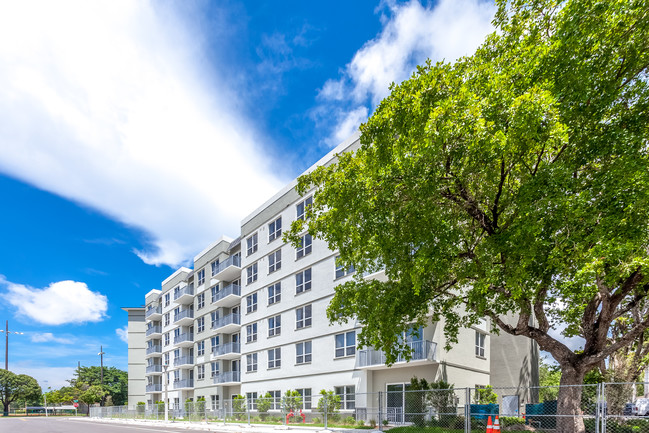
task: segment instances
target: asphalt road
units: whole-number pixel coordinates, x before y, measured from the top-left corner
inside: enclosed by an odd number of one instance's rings
[[[177,428],[170,428],[156,425],[146,426],[91,422],[91,421],[51,417],[47,418],[43,417],[16,418],[12,417],[10,418],[0,418],[0,433],[136,433],[159,432],[187,432],[187,429]]]

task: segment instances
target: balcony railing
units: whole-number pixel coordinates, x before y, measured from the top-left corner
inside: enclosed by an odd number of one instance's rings
[[[217,292],[216,292],[214,297],[212,299],[212,304],[228,296],[232,295],[237,296],[241,296],[241,287],[236,284],[229,284]]]
[[[162,314],[162,307],[160,306],[156,306],[158,307],[153,307],[148,309],[145,314],[145,318],[149,318],[150,316],[158,314]]]
[[[191,309],[185,309],[176,314],[174,314],[174,323],[182,319],[187,318],[194,318],[194,311]]]
[[[173,388],[175,389],[188,388],[193,388],[193,379],[181,379],[183,380],[178,380],[173,382]]]
[[[230,314],[223,317],[212,322],[212,329],[217,329],[231,324],[240,325],[240,314]]]
[[[174,366],[176,367],[182,365],[193,364],[195,359],[191,356],[184,356],[180,357],[174,358]]]
[[[162,370],[163,366],[160,364],[151,364],[153,365],[148,365],[146,368],[146,373],[149,374],[154,373],[158,373],[162,372]]]
[[[192,333],[183,333],[174,337],[174,344],[177,344],[185,342],[193,342],[194,340],[194,334]]]
[[[214,347],[212,350],[213,355],[220,356],[231,353],[241,353],[240,344],[239,342],[231,342],[225,344]]]
[[[213,382],[214,384],[229,383],[236,382],[240,382],[240,372],[238,371],[231,371],[229,372],[221,373],[214,377]]]
[[[162,390],[162,384],[148,384],[150,385],[146,385],[146,392],[161,392]]]
[[[155,353],[161,353],[161,346],[159,345],[155,345],[147,347],[146,352],[147,356],[148,355]]]
[[[411,355],[410,362],[424,360],[435,361],[436,348],[437,344],[431,341],[414,341],[407,343],[411,350]],[[363,367],[383,365],[386,363],[386,358],[383,351],[372,349],[364,349],[358,351],[359,366]],[[405,356],[401,355],[400,354],[395,363],[407,362]]]
[[[162,329],[162,327],[158,325],[159,326],[152,326],[148,328],[147,329],[145,334],[147,337],[154,334],[160,334]]]
[[[189,285],[179,289],[178,291],[174,292],[174,300],[176,300],[182,296],[185,295],[194,295],[194,287],[193,285]]]
[[[221,272],[230,266],[240,267],[241,265],[241,257],[238,255],[234,255],[219,264],[216,270],[215,275]]]

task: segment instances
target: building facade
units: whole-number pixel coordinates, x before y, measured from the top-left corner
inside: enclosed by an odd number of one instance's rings
[[[303,397],[304,410],[310,409],[311,398],[322,389],[333,390],[341,396],[344,406],[356,395],[381,391],[405,391],[413,376],[433,381],[441,379],[454,384],[456,388],[489,385],[534,386],[534,361],[538,362],[538,348],[527,339],[496,338],[489,334],[490,324],[486,321],[470,329],[461,329],[458,342],[451,351],[444,351],[443,323],[432,323],[422,329],[414,329],[402,337],[413,350],[410,362],[400,361],[387,368],[382,351],[357,347],[357,336],[361,328],[358,323],[330,324],[326,316],[326,309],[334,294],[334,287],[352,278],[354,271],[337,265],[337,252],[329,250],[325,242],[304,233],[300,247],[296,248],[282,240],[282,233],[294,220],[302,218],[312,199],[312,194],[298,196],[294,181],[242,221],[241,231],[236,239],[223,237],[195,256],[193,269],[180,268],[163,282],[160,290],[152,290],[146,296],[146,400],[149,405],[164,399],[165,380],[171,405],[179,408],[185,401],[203,398],[212,409],[220,409],[238,394],[254,399],[268,393],[278,398],[288,390],[297,390]],[[356,135],[339,146],[314,166],[331,163],[337,153],[354,150],[360,144]],[[501,342],[508,346],[507,351],[517,355],[508,358],[509,369],[505,372],[499,361],[495,364],[492,354],[502,357],[504,348],[493,347]],[[380,272],[364,278],[386,278]],[[515,369],[529,371],[525,376]]]

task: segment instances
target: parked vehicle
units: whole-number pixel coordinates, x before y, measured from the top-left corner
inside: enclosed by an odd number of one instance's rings
[[[649,416],[649,398],[640,398],[636,400],[632,410],[633,414],[633,415],[640,416]]]
[[[633,410],[634,404],[632,403],[626,403],[623,409],[622,414],[624,416],[629,416],[633,415]]]

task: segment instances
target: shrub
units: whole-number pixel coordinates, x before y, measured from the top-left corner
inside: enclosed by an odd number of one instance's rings
[[[369,426],[374,429],[375,427],[376,429],[377,423],[375,419],[374,419],[370,419],[369,422]]]
[[[355,424],[355,418],[352,416],[347,416],[343,421],[344,424],[353,425]]]
[[[313,423],[316,424],[320,423],[321,421],[319,417],[313,417],[312,420]]]
[[[336,394],[331,390],[327,391],[323,389],[320,391],[321,397],[319,400],[317,405],[318,411],[324,414],[326,413],[327,417],[331,416],[339,410],[341,406],[341,401],[340,396]]]
[[[364,424],[364,420],[358,420],[356,423],[356,425],[360,427],[360,426],[364,426],[365,422]]]
[[[387,419],[384,419],[382,422],[383,425],[386,426],[390,423],[389,422]]]

